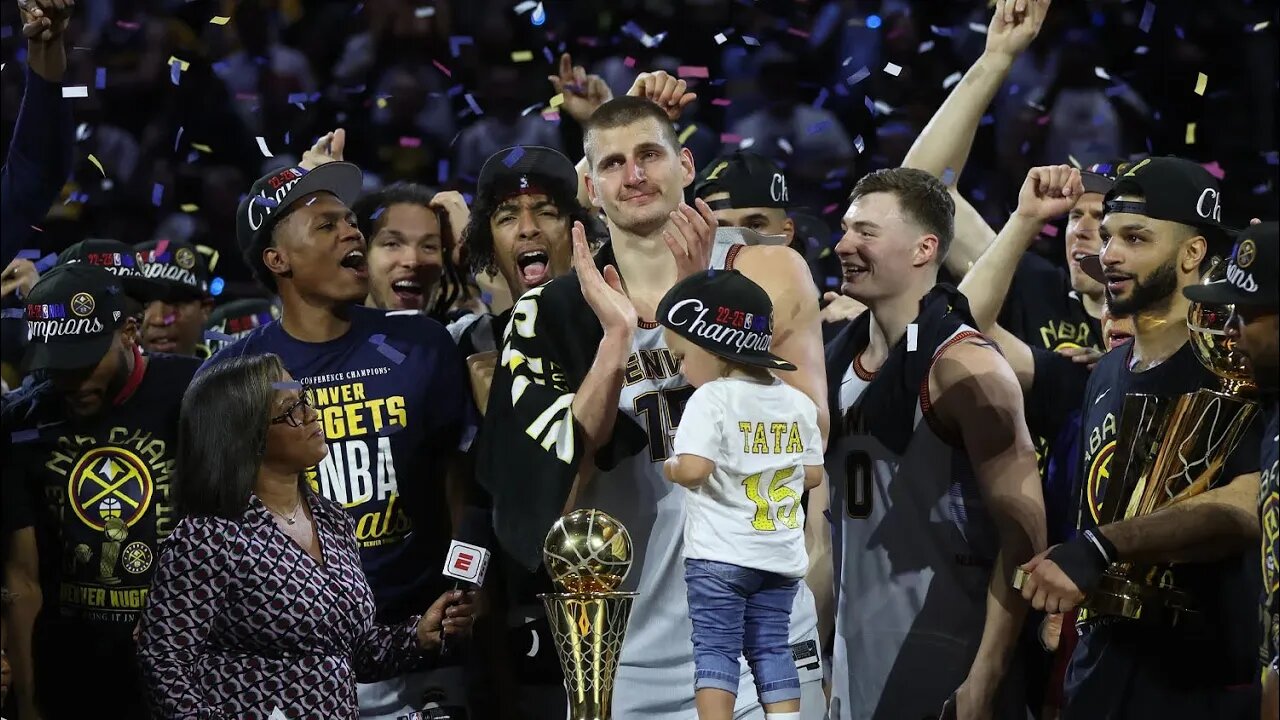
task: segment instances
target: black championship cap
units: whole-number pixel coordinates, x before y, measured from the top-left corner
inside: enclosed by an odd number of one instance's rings
[[[1123,161],[1095,163],[1080,170],[1085,193],[1096,193],[1106,195],[1114,185],[1116,176],[1128,168],[1128,163]]]
[[[762,288],[736,270],[709,270],[686,277],[669,290],[658,305],[658,320],[662,325],[711,353],[731,361],[778,370],[795,370],[796,366],[770,353],[773,325],[771,300]]]
[[[756,208],[787,208],[790,204],[787,183],[784,174],[771,160],[754,152],[738,151],[715,158],[705,169],[695,182],[694,194],[708,203],[712,210]],[[728,197],[709,202],[707,198],[727,192]]]
[[[135,247],[143,261],[143,274],[166,289],[169,299],[180,300],[203,299],[209,295],[209,273],[206,262],[193,245],[184,240],[162,240],[139,243]]]
[[[1151,218],[1181,223],[1201,230],[1209,241],[1226,240],[1233,232],[1221,223],[1220,191],[1217,179],[1205,169],[1193,161],[1174,157],[1155,157],[1138,161],[1119,175],[1104,201],[1106,213],[1133,213]],[[1140,201],[1120,201],[1115,198],[1125,195],[1142,196]]]
[[[58,265],[81,263],[102,268],[120,279],[126,294],[142,303],[161,298],[165,292],[163,287],[146,276],[144,267],[145,262],[136,249],[123,242],[111,239],[97,239],[91,238],[72,245],[62,252],[58,258]],[[134,314],[135,309],[131,309],[129,314]]]
[[[1266,222],[1246,228],[1239,233],[1239,239],[1227,264],[1225,277],[1212,283],[1189,286],[1183,289],[1184,295],[1194,302],[1221,305],[1229,304],[1280,309],[1280,239],[1280,223]]]
[[[316,192],[329,192],[349,206],[360,196],[363,186],[362,174],[358,167],[349,162],[329,162],[308,171],[300,167],[290,167],[276,171],[257,180],[246,197],[241,201],[237,211],[237,240],[242,250],[248,250],[267,238],[274,224],[286,215],[297,200]]]
[[[556,150],[541,146],[526,145],[507,148],[492,154],[482,166],[477,181],[477,197],[493,197],[499,191],[520,193],[549,192],[549,188],[544,188],[539,185],[548,182],[559,184],[571,195],[576,197],[579,179],[576,167],[568,158]]]
[[[112,343],[115,330],[126,320],[125,293],[120,279],[104,269],[83,263],[72,263],[55,267],[40,278],[27,298],[25,315],[30,338],[23,365],[27,372],[48,369],[80,369],[94,366],[101,361]]]

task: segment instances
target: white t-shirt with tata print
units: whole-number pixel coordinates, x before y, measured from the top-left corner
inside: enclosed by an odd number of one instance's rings
[[[808,396],[777,379],[770,385],[734,378],[720,378],[698,388],[689,399],[675,437],[674,453],[696,455],[712,461],[716,466],[707,482],[689,491],[684,529],[684,558],[718,561],[798,578],[809,568],[803,532],[805,518],[802,503],[806,465],[822,465],[823,455],[816,406]]]

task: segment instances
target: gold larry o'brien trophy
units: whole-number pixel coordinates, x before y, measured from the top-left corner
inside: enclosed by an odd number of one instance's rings
[[[543,559],[552,580],[562,592],[542,595],[568,691],[571,720],[609,720],[615,676],[635,592],[616,592],[628,573],[632,560],[632,543],[626,528],[612,516],[594,509],[578,509],[562,517],[553,525],[544,542]]]
[[[1258,408],[1251,398],[1257,390],[1246,358],[1235,349],[1235,340],[1226,334],[1234,307],[1193,303],[1187,316],[1190,341],[1197,359],[1220,379],[1220,390],[1203,389],[1179,396],[1167,397],[1136,393],[1126,395],[1118,425],[1107,486],[1100,507],[1098,526],[1148,514],[1202,493],[1217,484],[1222,467]],[[1197,611],[1193,598],[1173,585],[1170,565],[1111,564],[1081,605],[1091,613],[1173,623],[1184,613]],[[1210,283],[1221,276],[1216,265],[1203,280]],[[1015,587],[1021,588],[1026,576],[1020,569],[1015,575]]]

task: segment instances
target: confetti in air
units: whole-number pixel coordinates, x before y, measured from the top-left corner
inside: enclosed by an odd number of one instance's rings
[[[105,177],[105,171],[101,163],[93,154],[88,154],[88,160],[98,169],[101,174]]]
[[[67,86],[62,88],[62,98],[88,98],[88,90],[87,86]]]
[[[210,19],[210,24],[219,25],[226,25],[230,21],[230,17],[224,16],[215,16]]]
[[[268,158],[273,157],[273,155],[267,146],[265,138],[261,136],[257,136],[256,139],[259,148],[263,155]]]
[[[894,63],[890,62],[885,65],[884,71],[890,75],[896,77],[900,75],[902,67]]]
[[[1196,84],[1194,90],[1197,95],[1203,96],[1206,90],[1208,78],[1206,74],[1201,71],[1198,75]]]
[[[525,155],[525,151],[523,147],[517,146],[511,150],[503,160],[504,165],[509,168],[514,167],[520,160]]]

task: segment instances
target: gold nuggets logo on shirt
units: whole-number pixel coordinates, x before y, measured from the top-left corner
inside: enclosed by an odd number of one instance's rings
[[[1111,462],[1115,449],[1116,441],[1112,440],[1103,447],[1090,464],[1087,479],[1087,498],[1090,512],[1095,523],[1099,522],[1100,512],[1100,505],[1105,487],[1105,482],[1109,480]]]
[[[94,299],[89,293],[81,292],[73,296],[69,304],[71,309],[74,314],[80,317],[85,317],[89,315],[94,311],[96,304]]]
[[[115,526],[118,522],[129,528],[144,517],[152,499],[153,481],[147,464],[131,451],[112,446],[93,448],[82,456],[69,474],[67,492],[68,503],[78,518],[94,530],[106,531],[109,521]]]
[[[187,270],[191,270],[195,263],[195,256],[193,251],[188,248],[178,248],[174,255],[175,263],[180,267]]]

